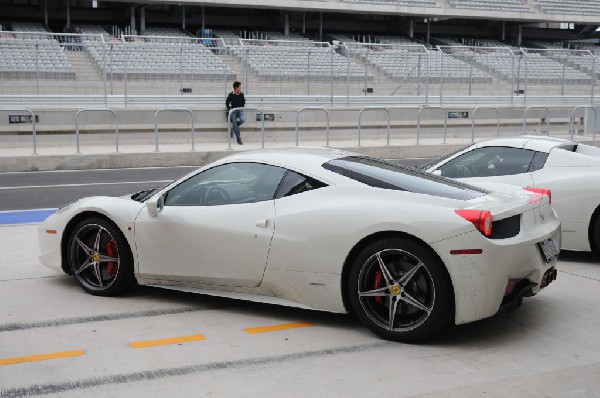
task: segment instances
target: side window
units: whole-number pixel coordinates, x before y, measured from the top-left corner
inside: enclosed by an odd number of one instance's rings
[[[452,178],[482,177],[510,175],[524,173],[528,171],[532,162],[535,152],[533,151],[519,148],[501,147],[484,147],[475,149],[456,158],[448,162],[440,167],[441,175]]]
[[[304,176],[292,171],[288,171],[283,180],[277,192],[276,198],[280,198],[293,195],[307,191],[320,188],[326,186],[326,184],[312,178]]]
[[[286,170],[282,168],[258,163],[230,163],[220,165],[197,174],[184,181],[169,191],[165,197],[165,206],[209,206],[244,203],[249,203],[273,199],[276,190]]]
[[[539,170],[541,170],[544,166],[549,154],[544,152],[535,152],[535,154],[531,163],[528,171],[531,172]]]

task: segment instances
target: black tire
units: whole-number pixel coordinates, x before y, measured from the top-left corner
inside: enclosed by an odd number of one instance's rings
[[[600,257],[600,215],[598,215],[595,220],[594,223],[592,230],[591,242],[592,250],[596,257]]]
[[[385,339],[404,342],[413,342],[427,337],[437,332],[454,317],[454,298],[451,283],[440,260],[426,247],[412,240],[400,238],[390,238],[377,241],[363,249],[353,262],[348,281],[349,296],[353,311],[362,323],[372,331]]]
[[[133,270],[133,257],[127,241],[121,232],[112,222],[99,218],[90,218],[81,221],[73,229],[69,237],[67,248],[67,257],[70,270],[74,278],[84,290],[91,294],[101,296],[113,296],[123,292],[136,283]]]

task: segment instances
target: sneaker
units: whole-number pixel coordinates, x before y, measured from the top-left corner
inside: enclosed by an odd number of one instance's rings
[[[239,138],[238,137],[237,142],[239,145],[243,145],[243,143],[241,139]]]

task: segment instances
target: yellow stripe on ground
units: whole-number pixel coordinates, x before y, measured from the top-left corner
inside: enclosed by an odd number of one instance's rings
[[[59,359],[80,356],[84,355],[86,351],[80,350],[74,350],[72,351],[68,351],[45,354],[34,355],[21,357],[9,358],[0,359],[0,365],[10,365],[28,362],[34,362],[48,360]]]
[[[164,345],[168,345],[181,343],[195,341],[199,341],[206,340],[205,336],[201,334],[197,334],[199,335],[194,335],[178,337],[165,339],[155,340],[142,341],[129,343],[132,348],[144,348]]]
[[[311,327],[316,325],[310,322],[301,322],[297,323],[293,323],[276,325],[250,328],[243,329],[248,333],[253,334],[284,330],[296,328],[307,327]]]

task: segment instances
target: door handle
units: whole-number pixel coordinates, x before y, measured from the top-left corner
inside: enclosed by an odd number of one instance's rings
[[[269,221],[268,223],[268,219],[266,219],[257,221],[256,222],[255,224],[257,227],[264,228],[268,227]]]

